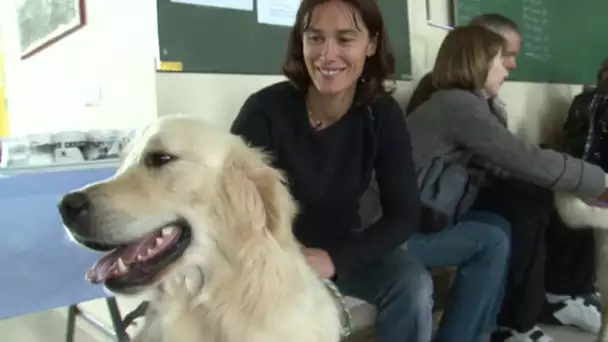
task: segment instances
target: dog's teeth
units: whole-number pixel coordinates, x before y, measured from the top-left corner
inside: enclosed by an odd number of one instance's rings
[[[152,248],[148,248],[146,252],[147,252],[147,256],[149,256],[153,254],[154,252],[154,250]]]
[[[144,259],[144,257],[142,255],[138,254],[136,258],[138,262],[139,261],[143,261]]]
[[[122,259],[123,258],[118,258],[117,262],[118,270],[122,273],[126,273],[128,271],[128,267],[127,266]]]
[[[162,236],[167,236],[171,234],[172,234],[174,228],[172,227],[167,227],[163,228],[161,232],[162,234]]]
[[[161,245],[163,243],[163,239],[159,237],[157,239],[156,237],[155,244],[156,246]]]

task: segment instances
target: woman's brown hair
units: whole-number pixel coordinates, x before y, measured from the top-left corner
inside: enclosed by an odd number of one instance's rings
[[[433,85],[438,89],[450,89],[454,88],[470,90],[483,89],[494,58],[505,47],[505,40],[501,35],[481,26],[464,26],[455,28],[449,32],[440,46],[432,74]]]
[[[358,87],[359,100],[367,104],[379,97],[392,93],[394,89],[395,58],[385,26],[382,14],[376,0],[337,0],[349,5],[355,21],[358,13],[369,32],[370,39],[377,38],[376,53],[369,57],[365,63]],[[316,6],[335,0],[303,0],[296,15],[295,24],[291,30],[288,41],[286,59],[282,69],[285,76],[300,90],[307,91],[312,82],[304,61],[303,48],[303,34],[310,24],[312,12]]]
[[[410,98],[410,99],[406,107],[406,116],[410,114],[417,108],[429,99],[430,99],[431,95],[438,89],[434,85],[432,79],[432,73],[428,73],[420,79]]]

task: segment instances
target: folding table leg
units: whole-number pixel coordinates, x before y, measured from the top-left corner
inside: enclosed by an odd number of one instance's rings
[[[147,301],[143,301],[138,307],[126,315],[122,321],[123,327],[125,330],[132,324],[133,324],[136,319],[141,317],[145,317],[147,313],[149,306],[149,302]]]
[[[126,328],[123,324],[121,315],[115,297],[106,298],[108,308],[116,335],[118,342],[125,342],[130,340],[126,332]]]
[[[71,305],[68,309],[67,323],[66,332],[66,342],[74,342],[75,324],[76,318],[78,311],[77,305]]]
[[[108,329],[92,316],[80,311],[77,304],[69,306],[68,311],[66,334],[66,342],[74,342],[74,339],[76,320],[80,315],[86,321],[91,324],[101,332],[108,335],[108,336],[115,337],[118,342],[129,342],[129,337],[126,332],[126,328],[123,324],[119,309],[115,297],[111,297],[106,299],[107,306],[112,322],[114,332]]]

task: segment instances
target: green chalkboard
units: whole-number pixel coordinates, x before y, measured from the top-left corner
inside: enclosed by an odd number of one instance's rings
[[[454,9],[457,25],[467,24],[472,17],[484,13],[500,13],[515,21],[518,25],[522,34],[523,41],[521,54],[518,58],[518,68],[512,72],[511,79],[521,81],[574,84],[586,84],[595,83],[595,78],[602,62],[608,55],[608,0],[456,0]]]
[[[289,27],[263,24],[258,23],[256,10],[251,11],[237,10],[180,3],[169,0],[157,0],[158,26],[158,35],[161,61],[181,63],[180,71],[198,73],[259,74],[280,74],[285,55]],[[383,12],[397,60],[397,69],[396,76],[398,80],[409,79],[411,74],[411,64],[407,0],[378,0]]]

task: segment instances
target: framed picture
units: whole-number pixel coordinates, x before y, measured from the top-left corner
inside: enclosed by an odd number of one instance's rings
[[[21,59],[25,59],[32,56],[69,35],[85,25],[86,21],[85,0],[19,0],[17,3],[17,17],[20,36],[21,55]]]

